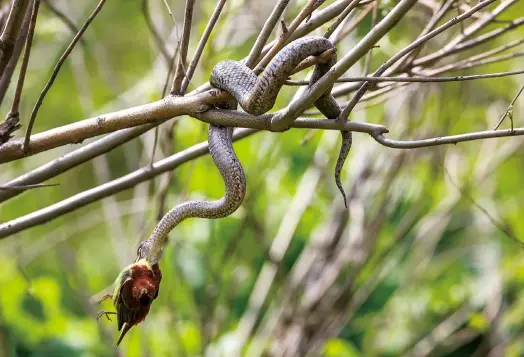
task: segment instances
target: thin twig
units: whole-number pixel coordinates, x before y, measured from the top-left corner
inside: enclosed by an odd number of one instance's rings
[[[462,70],[489,64],[495,63],[512,59],[524,56],[524,52],[518,52],[510,54],[490,57],[480,60],[473,60],[467,59],[438,68],[433,69],[427,71],[423,73],[419,73],[418,71],[411,71],[415,74],[421,74],[429,76],[432,76],[436,74],[445,72]]]
[[[362,82],[366,81],[373,82],[420,82],[424,83],[429,82],[446,82],[463,81],[492,78],[497,78],[516,75],[523,74],[524,70],[520,70],[518,71],[513,71],[484,74],[460,76],[440,77],[415,76],[411,77],[374,77],[366,76],[360,77],[340,78],[334,82],[337,83],[341,83]],[[300,86],[309,85],[309,80],[287,80],[284,84],[292,86]]]
[[[183,28],[183,33],[179,51],[178,64],[176,72],[170,92],[171,95],[182,95],[181,88],[183,79],[186,75],[185,71],[187,58],[188,49],[191,31],[193,12],[195,0],[186,0]]]
[[[168,0],[163,0],[164,4],[166,7],[168,11],[169,15],[171,18],[176,28],[177,24],[177,23],[172,11],[167,1]],[[177,37],[178,39],[178,36]]]
[[[208,22],[200,40],[198,44],[192,59],[188,67],[186,75],[183,80],[181,87],[181,94],[184,95],[193,76],[194,72],[209,38],[211,33],[215,26],[217,22],[223,8],[225,4],[226,0],[219,0]]]
[[[340,41],[350,35],[361,24],[367,16],[373,9],[374,7],[372,3],[365,8],[361,12],[357,18],[346,28],[340,30],[336,36],[331,40],[335,44],[339,43]]]
[[[460,22],[470,17],[474,13],[494,2],[496,0],[484,0],[463,14],[452,19],[421,37],[416,40],[392,57],[378,68],[373,75],[375,77],[381,76],[389,67],[419,46],[434,37]],[[342,112],[339,118],[347,118],[352,110],[368,89],[370,85],[370,82],[365,82],[359,89]]]
[[[444,47],[444,49],[448,49],[453,48],[457,45],[463,42],[472,35],[476,33],[492,22],[498,15],[504,11],[509,7],[517,2],[519,0],[502,0],[497,7],[485,16],[481,17],[474,22],[465,29],[463,33],[448,42]],[[488,0],[484,0],[481,2],[488,2]],[[472,8],[473,10],[478,4]]]
[[[73,20],[71,19],[63,12],[52,3],[52,1],[48,0],[44,0],[43,2],[48,9],[63,22],[66,26],[71,32],[71,33],[76,34],[79,30]],[[86,45],[86,42],[84,38],[80,38],[80,42],[82,45]]]
[[[417,59],[413,61],[413,66],[428,66],[441,59],[452,54],[455,54],[460,52],[480,45],[499,36],[524,24],[524,17],[519,19],[513,20],[510,24],[505,27],[496,29],[489,32],[481,35],[475,38],[448,49],[442,49],[436,52]]]
[[[524,84],[513,99],[501,118],[493,130],[497,130],[500,126],[506,117],[507,116],[509,115],[511,122],[511,128],[513,131],[513,124],[512,115],[513,107],[516,101],[524,90]]]
[[[11,54],[10,58],[4,71],[0,76],[0,105],[4,102],[5,97],[11,83],[12,78],[16,68],[17,68],[20,56],[24,48],[30,22],[31,12],[29,8],[26,10],[21,29]],[[8,1],[0,10],[0,28],[5,26],[7,12],[11,6]]]
[[[279,0],[277,4],[274,7],[270,15],[266,21],[255,42],[251,50],[244,63],[247,67],[252,68],[254,67],[258,60],[268,39],[276,25],[277,25],[280,19],[282,14],[287,6],[290,0]]]
[[[0,185],[0,190],[5,191],[12,191],[10,190],[19,191],[24,191],[30,189],[45,187],[50,187],[59,186],[59,184],[42,184],[22,185],[11,185],[7,184],[9,185]]]
[[[337,18],[329,27],[323,35],[323,37],[328,38],[332,35],[335,31],[348,16],[353,10],[359,4],[360,0],[353,0],[340,14]]]
[[[76,44],[80,39],[87,28],[102,8],[106,0],[101,0],[93,12],[88,18],[85,23],[80,30],[76,35],[57,63],[48,82],[47,82],[36,103],[31,114],[31,116],[27,126],[24,142],[23,148],[24,152],[29,152],[29,147],[31,132],[39,109],[42,104],[45,97],[55,80],[61,67],[73,49]]]
[[[296,119],[301,112],[308,108],[328,89],[332,86],[334,81],[344,73],[361,58],[384,36],[394,27],[415,4],[417,0],[401,0],[366,36],[333,66],[330,71],[317,81],[314,85],[309,88],[307,93],[289,105],[282,114],[276,117],[272,121],[271,126],[273,130],[284,130],[290,127],[291,123]],[[487,2],[496,0],[484,0]]]
[[[382,134],[372,134],[372,136],[376,141],[385,146],[398,149],[407,149],[427,147],[449,144],[458,144],[456,143],[484,139],[516,136],[524,135],[524,128],[515,128],[511,129],[497,131],[491,130],[454,135],[417,140],[392,140],[387,138]]]
[[[260,73],[267,65],[276,54],[287,44],[290,39],[292,35],[301,23],[305,21],[312,13],[323,2],[316,0],[309,0],[305,6],[295,18],[292,22],[280,36],[277,41],[269,51],[260,61],[257,65],[254,70],[255,73]]]
[[[141,8],[144,19],[148,28],[154,39],[157,46],[160,51],[166,62],[166,63],[170,63],[170,59],[171,57],[166,47],[166,43],[162,38],[151,17],[149,10],[149,0],[142,0],[142,4]]]
[[[23,20],[30,2],[30,0],[14,0],[12,3],[11,9],[4,28],[0,37],[0,76],[3,74],[10,60],[19,35],[22,28]]]
[[[449,11],[456,0],[447,0],[446,2],[442,3],[441,7],[436,11],[430,19],[428,23],[421,33],[417,37],[417,39],[424,36],[435,28],[435,27]],[[405,70],[406,67],[411,66],[412,68],[412,61],[416,59],[424,47],[425,44],[421,44],[420,46],[416,48],[410,53],[396,63],[389,69],[389,73],[397,73],[401,70]]]
[[[24,55],[21,66],[15,94],[10,112],[8,113],[8,117],[15,117],[19,118],[19,105],[23,88],[28,64],[31,52],[32,44],[36,22],[37,17],[40,4],[40,0],[36,0],[33,2],[33,6],[27,35]]]
[[[372,16],[371,23],[371,29],[375,27],[376,23],[377,23],[380,0],[376,0],[373,4]],[[364,66],[364,75],[367,75],[370,71],[371,62],[372,58],[373,48],[366,54]]]
[[[168,86],[174,66],[175,62],[180,46],[177,46],[174,53],[173,54],[172,58],[170,59],[168,71],[166,76],[163,88],[161,95],[162,98],[166,96]],[[154,135],[154,139],[153,146],[151,154],[150,165],[153,165],[156,152],[156,150],[158,143],[160,127],[159,125],[155,127]]]
[[[132,187],[142,182],[147,181],[162,173],[173,170],[182,164],[209,153],[207,142],[203,142],[157,162],[151,167],[148,165],[143,168],[89,190],[85,191],[42,209],[16,219],[0,224],[0,239],[21,231],[36,225],[44,223],[72,211],[103,198]],[[235,141],[251,135],[257,132],[257,130],[245,129],[236,131],[233,135],[233,140]]]
[[[495,227],[505,235],[509,238],[514,241],[518,244],[524,249],[524,242],[519,239],[514,233],[511,229],[501,223],[497,220],[468,193],[455,182],[446,167],[444,167],[444,171],[450,182],[460,193],[464,197],[469,201],[486,216]]]

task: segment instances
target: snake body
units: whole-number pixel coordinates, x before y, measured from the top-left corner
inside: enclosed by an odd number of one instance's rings
[[[227,60],[219,62],[213,69],[210,80],[212,85],[231,94],[236,100],[218,104],[217,108],[234,109],[237,103],[248,113],[255,115],[261,115],[273,107],[279,91],[298,64],[309,56],[317,56],[334,47],[328,39],[321,37],[303,37],[292,42],[282,49],[266,67],[261,76],[257,77],[252,70],[241,63]],[[137,260],[145,257],[150,262],[154,264],[160,259],[163,247],[169,233],[174,227],[187,218],[221,218],[232,214],[242,203],[246,190],[246,184],[244,172],[232,146],[232,138],[233,128],[210,124],[208,134],[209,151],[226,185],[224,198],[214,201],[189,201],[178,205],[165,214],[154,230],[149,239],[140,244],[137,254]],[[341,110],[331,93],[331,86],[314,104],[328,119],[336,119],[341,114]],[[341,170],[351,147],[352,133],[342,131],[342,143],[335,169],[335,177],[336,183],[346,202],[346,198],[340,179]],[[314,72],[310,81],[310,86],[326,73],[336,61],[336,53],[327,62],[316,64]]]

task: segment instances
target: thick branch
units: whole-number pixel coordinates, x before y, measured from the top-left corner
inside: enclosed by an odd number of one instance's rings
[[[156,124],[180,115],[189,115],[208,123],[220,125],[265,130],[272,130],[270,123],[275,114],[266,114],[258,117],[239,111],[217,110],[207,110],[210,104],[216,102],[228,94],[224,92],[215,96],[216,90],[199,95],[184,97],[167,96],[162,100],[140,106],[102,115],[40,133],[31,136],[29,152],[24,153],[22,140],[14,140],[0,146],[0,163],[8,162],[67,144],[78,143],[87,138],[126,128],[147,124]],[[347,130],[371,133],[376,131],[387,132],[386,128],[379,125],[352,123],[342,124],[329,120],[322,120],[316,121],[307,120],[299,121],[291,127],[312,128],[319,128],[337,130]]]
[[[80,143],[85,139],[114,131],[131,127],[151,123],[158,123],[179,115],[190,114],[205,110],[208,106],[201,104],[202,96],[180,97],[169,96],[161,100],[144,105],[102,115],[46,131],[42,133],[31,135],[27,153],[23,149],[23,140],[14,140],[0,146],[0,163],[7,162],[65,145],[76,143]]]

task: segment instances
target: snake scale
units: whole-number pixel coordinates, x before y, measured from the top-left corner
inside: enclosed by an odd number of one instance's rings
[[[279,91],[298,64],[309,56],[317,56],[335,47],[327,38],[310,36],[298,39],[285,46],[272,60],[258,78],[250,68],[241,63],[227,60],[219,62],[213,69],[210,80],[212,85],[231,94],[236,100],[218,104],[217,108],[235,109],[238,103],[246,112],[255,115],[261,115],[273,107]],[[176,206],[164,215],[149,238],[140,244],[137,254],[137,260],[145,258],[153,264],[160,259],[163,247],[169,233],[174,227],[187,218],[223,218],[235,212],[242,202],[246,191],[246,182],[244,172],[232,146],[233,127],[223,127],[211,124],[208,133],[209,151],[225,183],[225,196],[215,201],[188,201]],[[337,119],[342,111],[331,94],[331,86],[314,104],[324,116],[330,119]],[[352,138],[351,132],[342,131],[342,143],[335,169],[335,177],[336,183],[346,202],[346,198],[340,179],[341,170],[351,147]],[[318,63],[310,80],[310,86],[323,76],[336,62],[335,52],[326,63]]]

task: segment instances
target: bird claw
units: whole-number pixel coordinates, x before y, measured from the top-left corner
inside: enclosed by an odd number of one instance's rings
[[[98,302],[99,304],[108,299],[112,299],[113,298],[113,294],[105,294]]]
[[[96,319],[99,320],[104,314],[109,321],[113,321],[112,320],[109,316],[109,315],[113,315],[117,313],[116,312],[104,311],[100,311],[97,315]]]

